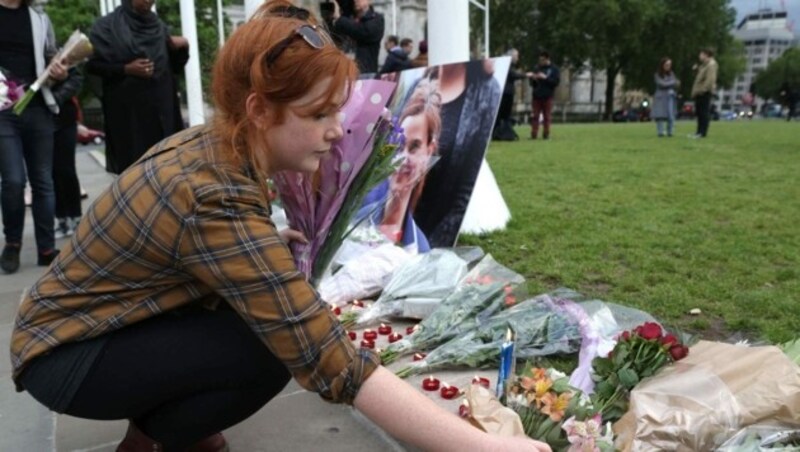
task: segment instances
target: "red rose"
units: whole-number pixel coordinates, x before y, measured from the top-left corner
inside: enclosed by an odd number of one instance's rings
[[[629,341],[630,339],[630,333],[629,331],[625,331],[621,334],[620,339],[623,341]]]
[[[670,348],[673,346],[678,344],[678,340],[677,339],[674,335],[670,334],[667,335],[660,339],[661,344],[665,346],[666,348]]]
[[[684,358],[688,355],[689,351],[688,347],[681,345],[674,345],[668,350],[671,356],[674,361],[678,361]]]
[[[663,332],[661,327],[656,323],[651,322],[647,322],[641,326],[641,330],[638,332],[641,337],[647,340],[657,339],[661,337]]]

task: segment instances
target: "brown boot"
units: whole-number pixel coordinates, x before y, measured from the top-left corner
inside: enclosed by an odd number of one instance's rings
[[[130,422],[126,435],[122,442],[117,447],[117,452],[163,452],[164,448],[161,444],[150,438]],[[224,436],[219,432],[204,439],[185,449],[185,452],[229,452],[229,448]]]

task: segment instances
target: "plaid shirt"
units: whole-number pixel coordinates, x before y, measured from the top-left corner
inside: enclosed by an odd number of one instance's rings
[[[138,163],[120,176],[90,207],[73,237],[44,276],[29,290],[19,309],[10,345],[15,382],[28,362],[62,344],[95,337],[191,303],[229,303],[245,320],[275,356],[281,360],[303,387],[319,393],[326,400],[351,404],[361,384],[378,365],[377,356],[371,351],[354,348],[337,319],[294,265],[292,256],[271,222],[269,205],[253,172],[226,162],[217,154],[207,127],[186,130],[157,144]]]

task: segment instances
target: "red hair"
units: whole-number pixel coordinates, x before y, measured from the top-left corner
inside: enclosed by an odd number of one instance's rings
[[[250,94],[257,93],[275,116],[275,123],[281,124],[288,104],[304,96],[325,78],[331,77],[330,89],[311,104],[303,107],[299,114],[310,115],[329,108],[336,97],[350,86],[358,74],[356,64],[336,47],[322,28],[316,29],[324,37],[325,45],[320,49],[314,48],[299,37],[294,38],[271,65],[267,66],[266,57],[273,48],[303,25],[317,25],[316,19],[310,15],[304,20],[286,13],[287,9],[294,8],[290,1],[283,0],[272,0],[262,5],[249,21],[239,27],[230,37],[218,54],[213,71],[212,91],[215,105],[214,131],[221,140],[222,150],[238,162],[249,162],[256,170],[266,173],[267,168],[261,168],[254,154],[258,151],[256,127],[247,116],[246,101]]]

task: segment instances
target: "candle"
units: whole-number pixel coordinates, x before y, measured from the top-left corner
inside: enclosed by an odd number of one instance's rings
[[[360,344],[362,348],[365,348],[374,349],[375,345],[375,343],[373,340],[363,339]]]
[[[348,335],[351,341],[352,340],[356,340],[357,338],[357,334],[353,331],[348,331]]]
[[[423,360],[426,356],[426,354],[424,353],[415,353],[413,356],[413,361],[419,361]]]
[[[479,385],[484,387],[488,389],[490,386],[490,380],[487,378],[476,376],[472,379],[472,384]]]
[[[359,300],[353,300],[352,304],[353,304],[354,308],[355,307],[363,308],[364,306],[363,302]]]
[[[434,391],[440,388],[440,381],[431,375],[427,378],[422,381],[422,387],[427,391]]]
[[[341,309],[338,307],[335,306],[331,308],[331,309],[334,315],[339,316],[341,313]]]
[[[400,334],[398,333],[393,333],[389,335],[388,339],[389,343],[393,343],[398,341],[402,339],[404,337]]]
[[[382,335],[388,335],[392,333],[392,328],[390,325],[386,325],[382,323],[378,329],[378,333]]]
[[[377,339],[377,333],[374,331],[370,329],[366,329],[363,333],[363,339],[373,341]]]
[[[417,325],[413,325],[415,326],[410,326],[406,328],[406,334],[409,335],[413,334],[417,329]]]
[[[440,390],[440,394],[442,398],[449,400],[455,398],[459,394],[459,390],[457,387],[448,385],[447,383],[444,383]]]
[[[461,405],[459,407],[459,416],[463,418],[469,418],[470,416],[469,404],[468,404],[467,400],[463,400]]]

